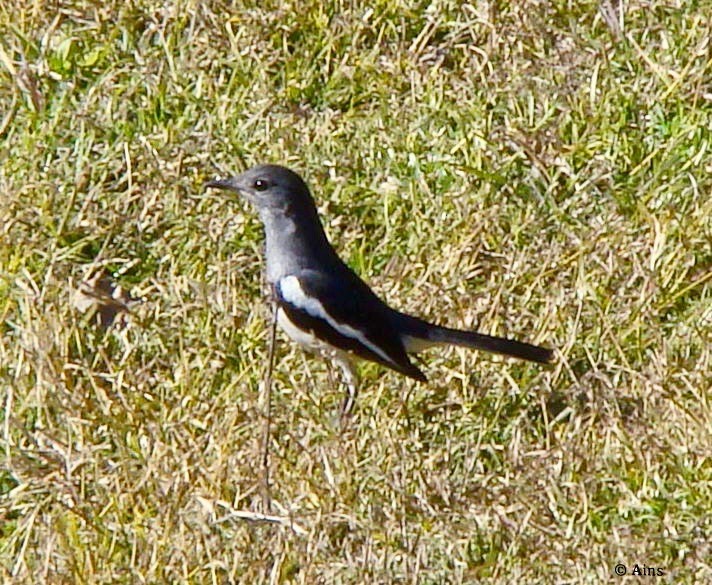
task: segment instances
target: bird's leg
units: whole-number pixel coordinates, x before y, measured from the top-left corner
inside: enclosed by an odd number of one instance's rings
[[[347,393],[342,404],[341,413],[342,420],[348,418],[352,413],[358,393],[358,378],[356,368],[350,359],[344,354],[338,354],[335,359],[341,368],[344,375],[344,380],[347,387]]]

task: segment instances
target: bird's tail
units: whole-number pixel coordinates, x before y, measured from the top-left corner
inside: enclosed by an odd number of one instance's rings
[[[399,312],[396,317],[400,326],[399,329],[404,332],[403,341],[408,352],[416,352],[433,345],[442,344],[450,344],[480,350],[544,364],[552,362],[554,358],[554,350],[519,341],[483,334],[478,332],[453,329],[432,324],[417,318]]]

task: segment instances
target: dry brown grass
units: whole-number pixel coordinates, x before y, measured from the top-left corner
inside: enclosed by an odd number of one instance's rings
[[[616,581],[614,566],[661,568],[667,580],[688,584],[710,581],[712,413],[710,405],[712,230],[710,133],[712,109],[709,3],[587,2],[390,3],[367,8],[345,2],[229,6],[222,3],[8,3],[0,7],[0,264],[0,375],[4,455],[0,477],[0,572],[7,583],[212,582],[386,583]],[[260,518],[258,390],[265,371],[268,324],[260,289],[260,225],[244,206],[200,196],[205,178],[263,161],[285,162],[306,175],[316,192],[329,233],[347,260],[394,305],[440,321],[552,344],[561,350],[552,370],[455,350],[426,355],[427,386],[365,364],[357,424],[342,434],[332,424],[342,390],[330,381],[326,366],[282,342],[275,366],[272,445],[273,518]],[[103,329],[76,307],[75,291],[101,269],[134,298],[126,324]]]

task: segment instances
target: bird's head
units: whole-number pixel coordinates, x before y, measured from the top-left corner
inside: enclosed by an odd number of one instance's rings
[[[277,165],[259,165],[249,169],[241,174],[228,178],[209,181],[205,187],[221,189],[239,194],[252,203],[260,213],[267,212],[292,214],[312,209],[314,204],[308,188],[302,178],[296,173],[285,167]]]

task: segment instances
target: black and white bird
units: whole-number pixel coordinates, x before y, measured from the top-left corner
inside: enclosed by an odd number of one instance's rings
[[[357,377],[353,361],[355,357],[376,362],[418,381],[425,382],[426,377],[407,355],[435,345],[457,345],[545,364],[553,361],[553,350],[513,340],[439,326],[391,308],[376,295],[367,284],[343,262],[327,239],[308,187],[299,175],[287,168],[276,165],[258,165],[237,176],[208,182],[207,186],[237,193],[254,205],[264,226],[266,242],[265,251],[267,280],[272,290],[277,309],[277,322],[290,338],[309,350],[335,360],[343,370],[348,390],[341,412],[348,413],[352,409],[357,393]]]

